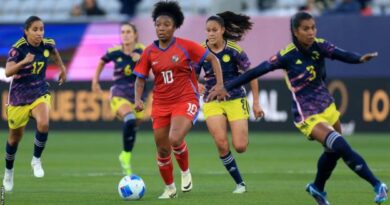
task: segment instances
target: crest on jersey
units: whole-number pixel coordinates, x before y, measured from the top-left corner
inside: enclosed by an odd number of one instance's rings
[[[43,53],[44,57],[47,58],[48,58],[50,53],[49,52],[46,48]]]
[[[225,54],[225,56],[224,54],[222,58],[223,62],[225,62],[226,63],[230,61],[231,59],[229,55],[227,54]]]
[[[176,55],[172,56],[172,60],[171,58],[172,62],[177,63],[179,61],[179,57]]]
[[[116,62],[122,62],[124,60],[120,57],[116,59]]]

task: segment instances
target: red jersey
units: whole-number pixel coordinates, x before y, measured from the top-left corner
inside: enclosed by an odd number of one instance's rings
[[[154,81],[153,98],[153,103],[162,104],[171,104],[188,100],[189,99],[199,98],[197,81],[196,77],[194,64],[197,64],[204,61],[209,51],[196,42],[174,37],[169,46],[165,49],[159,48],[158,41],[156,41],[147,47],[144,51],[134,70],[134,74],[142,78],[147,78],[151,68],[155,77]]]

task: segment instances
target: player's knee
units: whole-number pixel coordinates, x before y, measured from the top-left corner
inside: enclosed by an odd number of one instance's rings
[[[49,130],[49,123],[47,122],[40,122],[42,123],[38,123],[37,126],[38,131],[42,133],[47,133]]]
[[[247,145],[237,145],[239,146],[235,146],[235,149],[237,153],[244,153],[247,149]]]
[[[170,154],[170,149],[169,149],[165,147],[158,147],[157,149],[158,155],[159,157],[164,158],[168,157],[171,153]]]

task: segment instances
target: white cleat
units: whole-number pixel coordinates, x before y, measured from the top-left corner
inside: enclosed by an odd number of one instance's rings
[[[11,192],[13,189],[13,184],[14,186],[13,179],[13,169],[5,169],[3,181],[4,190],[7,192]]]
[[[35,177],[40,178],[44,177],[44,171],[42,167],[42,164],[40,158],[33,157],[32,162],[31,160],[31,164],[33,171],[33,173]]]
[[[241,194],[247,192],[245,183],[240,183],[239,185],[238,183],[234,191],[232,192],[235,194]]]
[[[192,182],[192,178],[191,174],[188,169],[188,171],[184,172],[181,173],[181,188],[182,192],[187,192],[191,191],[193,186]]]
[[[175,187],[171,188],[173,187],[166,186],[164,191],[162,195],[157,198],[162,199],[170,199],[177,198],[177,192]]]

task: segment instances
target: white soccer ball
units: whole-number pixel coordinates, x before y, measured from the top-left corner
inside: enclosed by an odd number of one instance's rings
[[[126,200],[136,200],[140,199],[144,196],[146,188],[143,180],[139,176],[132,174],[133,175],[123,177],[120,181],[118,186],[118,190],[120,197]]]

